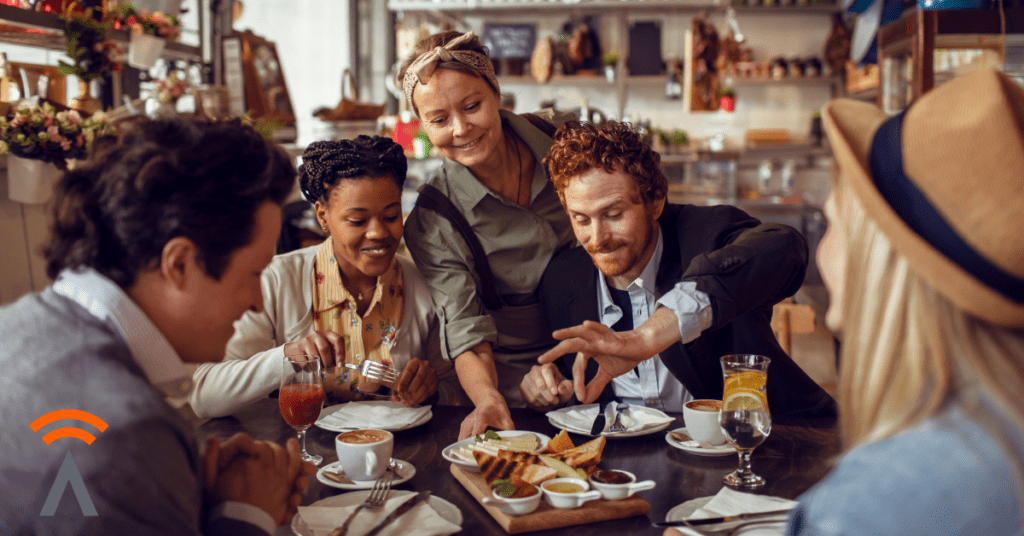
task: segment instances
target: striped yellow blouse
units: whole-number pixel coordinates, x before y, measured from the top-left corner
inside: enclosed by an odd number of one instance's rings
[[[345,363],[359,364],[364,358],[392,366],[390,353],[401,318],[404,306],[404,282],[400,265],[397,260],[393,261],[393,267],[378,277],[373,299],[362,316],[358,315],[355,297],[343,286],[340,271],[334,256],[332,239],[327,239],[318,247],[315,263],[315,277],[313,283],[313,317],[315,330],[330,330],[343,336],[345,348]],[[367,394],[377,391],[379,384],[364,378],[355,370],[339,367],[328,372],[324,388],[333,398],[343,400],[358,400],[368,398]]]

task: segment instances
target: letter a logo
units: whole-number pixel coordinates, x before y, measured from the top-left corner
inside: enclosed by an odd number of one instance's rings
[[[69,450],[66,455],[41,511],[39,516],[54,516],[64,491],[69,483],[85,516],[98,516],[97,511],[86,488],[85,482]],[[101,432],[107,428],[107,424],[103,420],[92,414],[81,410],[71,409],[63,409],[50,412],[36,419],[30,426],[34,432],[38,432],[42,428],[56,421],[66,419],[73,419],[83,421],[93,426]],[[63,427],[54,430],[43,436],[42,440],[48,445],[58,439],[69,437],[79,439],[90,445],[96,440],[95,436],[83,429],[71,427]]]
[[[65,457],[47,497],[46,501],[40,513],[41,516],[53,516],[65,489],[69,482],[85,517],[98,515],[78,468],[70,452],[68,452]]]

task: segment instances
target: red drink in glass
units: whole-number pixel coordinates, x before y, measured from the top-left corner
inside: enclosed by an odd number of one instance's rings
[[[282,386],[279,393],[279,406],[283,417],[288,424],[294,427],[307,427],[313,424],[319,417],[322,407],[324,392],[322,385],[297,383]]]

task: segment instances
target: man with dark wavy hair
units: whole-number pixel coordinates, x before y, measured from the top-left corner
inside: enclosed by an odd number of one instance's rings
[[[763,224],[732,206],[702,207],[667,203],[667,182],[660,168],[660,159],[627,124],[611,121],[599,125],[570,123],[559,129],[545,163],[581,246],[558,254],[547,267],[540,288],[545,314],[560,343],[544,355],[520,385],[524,396],[536,409],[547,410],[567,403],[574,395],[582,403],[617,400],[678,413],[690,399],[722,399],[723,384],[720,356],[737,353],[763,354],[773,359],[766,389],[773,416],[835,416],[835,402],[784,353],[769,327],[772,305],[795,293],[802,283],[807,263],[807,243],[797,231],[784,225]]]
[[[238,435],[222,444],[210,438],[203,454],[197,452],[193,427],[168,401],[185,399],[193,383],[185,364],[221,360],[234,323],[246,311],[263,309],[259,275],[273,256],[281,222],[280,205],[294,185],[295,171],[287,156],[240,122],[196,123],[185,120],[135,121],[121,125],[116,138],[97,140],[89,159],[64,175],[56,189],[52,235],[45,252],[53,285],[0,309],[0,410],[4,426],[0,430],[0,527],[10,534],[177,534],[265,535],[290,518],[314,467],[302,461],[294,439],[285,447]],[[45,444],[35,420],[67,408],[93,414],[98,432],[89,444],[69,438]],[[95,430],[79,421],[62,420],[51,427],[70,426]]]

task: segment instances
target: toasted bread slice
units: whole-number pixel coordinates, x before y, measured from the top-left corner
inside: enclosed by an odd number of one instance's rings
[[[552,457],[562,461],[570,466],[574,468],[587,468],[596,466],[600,463],[601,457],[607,439],[603,435],[597,438],[577,447],[570,449],[551,455]]]
[[[538,485],[547,480],[557,477],[558,473],[555,469],[542,465],[527,465],[522,473],[522,479],[529,484]]]
[[[522,478],[528,466],[540,463],[538,457],[532,454],[505,450],[499,450],[496,456],[474,450],[473,454],[481,469],[481,473],[486,481],[491,485],[496,479]]]

